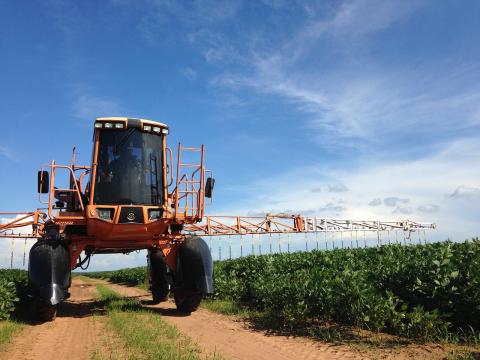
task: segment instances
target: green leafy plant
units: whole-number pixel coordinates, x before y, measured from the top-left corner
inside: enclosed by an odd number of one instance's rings
[[[276,327],[300,327],[313,322],[335,323],[360,327],[376,331],[383,331],[419,339],[443,339],[453,334],[478,333],[480,326],[480,240],[475,239],[462,243],[447,242],[412,246],[388,245],[376,248],[338,249],[331,251],[253,256],[215,263],[216,288],[214,298],[233,301],[244,307],[261,312]]]

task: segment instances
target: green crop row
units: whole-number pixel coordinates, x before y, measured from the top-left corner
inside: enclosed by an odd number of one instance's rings
[[[231,301],[262,314],[272,326],[291,328],[303,327],[307,324],[340,324],[426,339],[444,339],[452,335],[466,338],[466,334],[477,334],[480,330],[480,240],[476,239],[462,243],[447,242],[413,246],[387,245],[376,248],[343,249],[258,256],[251,256],[214,263],[215,288],[214,298]],[[88,276],[109,279],[114,282],[135,285],[143,283],[146,277],[146,267],[140,267],[114,271],[84,274]]]
[[[330,251],[252,256],[215,263],[215,298],[237,302],[241,305],[264,314],[267,320],[276,326],[294,328],[308,324],[342,324],[411,337],[420,337],[424,339],[443,339],[452,335],[478,334],[480,327],[480,241],[476,239],[462,243],[447,242],[413,246],[389,245],[376,248],[340,249]]]
[[[27,293],[28,275],[27,271],[12,269],[14,270],[4,269],[0,269],[0,320],[8,319],[21,300],[25,299]]]
[[[135,268],[128,268],[114,271],[92,272],[83,273],[83,275],[94,278],[107,279],[113,282],[123,284],[134,285],[132,286],[139,285],[145,283],[146,279],[146,274],[147,270],[146,267],[139,267]]]

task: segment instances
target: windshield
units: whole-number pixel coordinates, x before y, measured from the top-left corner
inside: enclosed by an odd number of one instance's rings
[[[143,132],[136,128],[132,128],[125,130],[101,130],[98,154],[94,200],[94,204],[131,204],[158,205],[162,204],[163,187],[162,162],[162,137],[155,134]]]

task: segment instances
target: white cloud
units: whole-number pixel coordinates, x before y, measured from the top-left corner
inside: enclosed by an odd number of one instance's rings
[[[0,145],[0,156],[2,156],[10,160],[12,160],[14,159],[14,155],[12,150],[8,147],[3,145]]]
[[[344,206],[330,202],[324,206],[315,211],[314,209],[311,214],[305,214],[304,216],[314,215],[316,213],[325,213],[329,215],[330,216],[340,216],[342,212],[346,210]]]
[[[74,105],[74,116],[83,120],[92,120],[98,117],[117,116],[124,116],[124,110],[114,101],[102,98],[86,95],[81,95],[78,99]]]
[[[384,199],[383,202],[386,206],[393,207],[397,206],[399,204],[405,204],[409,202],[410,201],[408,198],[404,198],[392,197],[388,197]]]
[[[426,205],[422,205],[417,208],[418,211],[426,213],[435,213],[439,211],[440,209],[441,208],[437,205],[432,204],[428,204]]]
[[[367,204],[370,206],[378,206],[382,204],[382,202],[381,198],[376,198],[372,200]]]
[[[316,38],[327,35],[338,37],[357,37],[362,36],[383,30],[404,18],[422,6],[427,1],[418,1],[400,2],[392,0],[377,1],[375,0],[354,0],[352,1],[344,1],[332,18],[323,19],[307,27],[302,34],[306,37]]]
[[[413,213],[413,211],[412,207],[406,206],[397,206],[393,212],[391,213],[394,214],[404,214],[408,215]]]
[[[168,41],[172,34],[178,35],[180,27],[182,32],[195,31],[199,29],[207,29],[230,20],[236,15],[241,6],[241,1],[231,0],[222,0],[218,1],[208,0],[198,0],[186,2],[174,1],[153,0],[150,3],[148,14],[140,20],[138,27],[139,31],[147,42],[152,45],[162,42]],[[177,27],[177,31],[172,33],[171,27]]]
[[[451,193],[452,188],[457,188],[459,183],[480,184],[480,168],[471,165],[480,163],[480,138],[468,138],[451,142],[436,153],[424,157],[414,161],[403,161],[389,162],[371,161],[368,167],[362,163],[362,167],[345,169],[338,167],[312,166],[299,168],[246,185],[248,193],[238,207],[222,210],[227,214],[245,214],[249,208],[256,208],[258,212],[273,208],[284,209],[316,209],[318,216],[324,216],[320,211],[319,205],[326,202],[342,207],[338,213],[344,218],[372,220],[401,220],[406,217],[417,221],[436,222],[437,229],[431,238],[442,239],[450,238],[460,240],[479,235],[478,222],[480,215],[480,202],[474,201],[464,202],[445,195]],[[342,198],[338,198],[339,193],[312,193],[311,188],[323,188],[333,180],[346,184],[351,191],[342,193]],[[392,207],[383,205],[378,200],[391,197],[395,199],[395,209],[392,215]],[[277,203],[273,206],[267,199],[276,199]],[[257,196],[252,194],[262,194],[262,202]],[[297,179],[293,187],[291,179]],[[393,192],[396,196],[390,197]]]
[[[275,51],[259,47],[238,56],[240,65],[250,64],[243,71],[222,73],[211,81],[212,85],[237,90],[247,88],[266,95],[271,94],[279,96],[293,104],[306,115],[302,120],[303,125],[309,129],[317,142],[328,148],[362,147],[396,143],[400,137],[417,136],[451,132],[480,125],[480,89],[475,79],[480,73],[479,66],[459,63],[451,64],[446,60],[417,64],[413,67],[403,66],[396,67],[390,63],[381,64],[368,51],[369,38],[375,33],[385,30],[408,17],[423,6],[427,1],[404,2],[359,0],[355,1],[344,1],[331,16],[319,15],[313,20],[305,20],[304,26],[294,31],[289,41],[278,44]],[[332,66],[333,59],[323,64],[321,54],[330,50],[338,61]],[[363,48],[358,55],[356,47]]]
[[[30,248],[36,241],[36,239],[30,239],[4,238],[0,238],[0,268],[10,268],[11,264],[14,268],[27,269],[28,265],[28,257]],[[21,226],[11,230],[7,230],[4,234],[29,234],[32,232],[32,228],[31,224],[26,226]],[[0,224],[5,224],[14,220],[22,218],[25,215],[19,215],[12,217],[0,217]],[[32,220],[32,217],[19,221],[19,225]]]
[[[196,80],[197,76],[197,72],[193,69],[189,67],[187,67],[182,69],[181,70],[180,72],[182,76],[183,76],[187,79],[191,81],[192,81]]]
[[[328,191],[331,192],[344,192],[349,191],[349,188],[343,184],[341,183],[337,183],[335,184],[328,184]]]
[[[450,197],[458,199],[471,199],[480,198],[480,188],[463,186],[464,185],[457,187],[455,191],[450,195]]]
[[[205,29],[200,29],[200,30],[192,32],[188,35],[188,39],[193,45],[198,46],[203,56],[207,62],[212,63],[232,61],[239,58],[239,53],[235,46],[233,46],[229,38],[221,33],[216,31]]]

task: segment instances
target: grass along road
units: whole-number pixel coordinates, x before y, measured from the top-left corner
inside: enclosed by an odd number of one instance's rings
[[[119,337],[118,341],[103,343],[101,347],[96,350],[93,356],[94,359],[110,359],[113,353],[115,359],[130,359],[134,358],[145,359],[163,359],[194,360],[203,358],[216,359],[221,359],[220,355],[202,356],[198,347],[186,336],[180,333],[174,326],[170,325],[157,313],[150,309],[143,307],[140,301],[136,298],[123,297],[107,286],[99,284],[97,288],[99,294],[98,301],[101,309],[105,311],[107,328]]]
[[[0,321],[0,351],[8,344],[15,334],[16,334],[22,330],[24,326],[21,323],[9,320],[2,320],[4,321]]]

